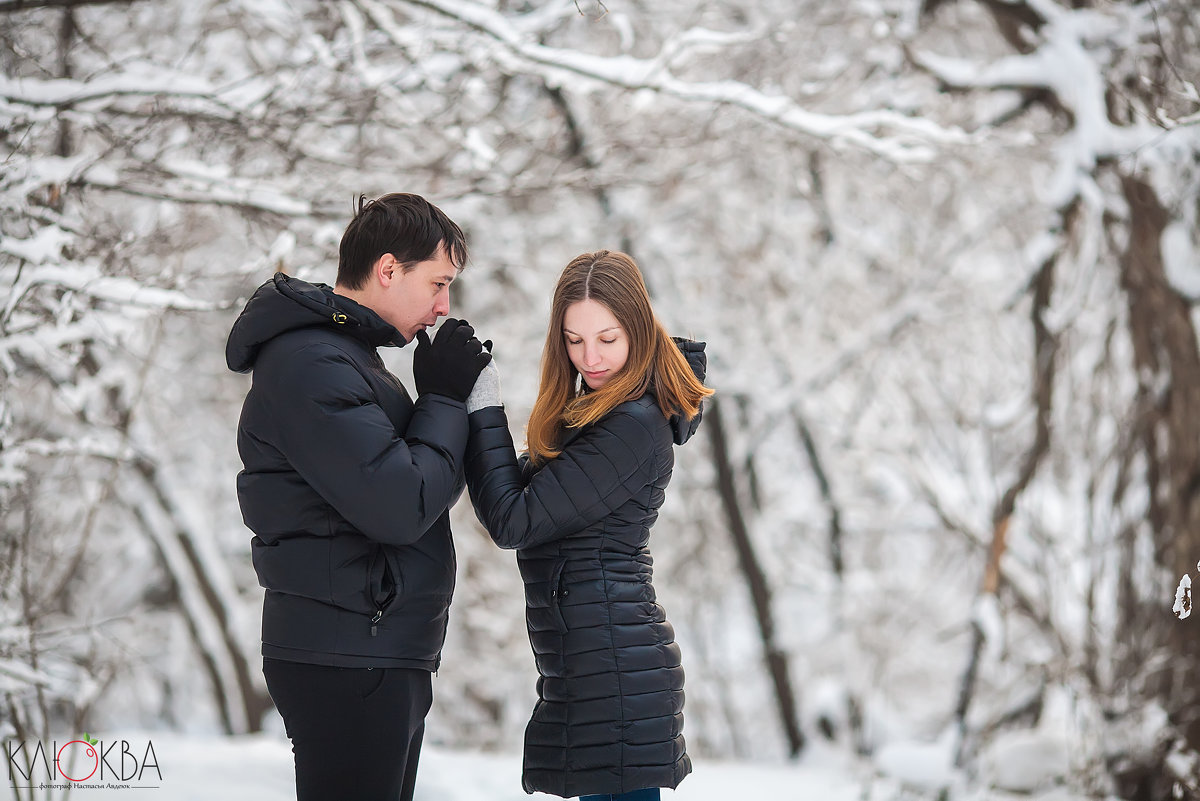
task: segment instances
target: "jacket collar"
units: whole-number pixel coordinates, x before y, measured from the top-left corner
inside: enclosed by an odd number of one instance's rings
[[[373,348],[389,345],[402,346],[407,342],[399,332],[370,309],[348,298],[337,294],[327,284],[309,283],[278,272],[256,290],[232,327],[226,346],[227,365],[237,373],[251,370],[262,346],[276,337],[292,330],[313,327],[328,327],[355,338]]]

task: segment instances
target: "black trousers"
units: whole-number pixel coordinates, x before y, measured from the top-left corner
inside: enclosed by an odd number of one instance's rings
[[[265,659],[263,669],[269,693],[282,717],[294,749],[297,801],[412,801],[425,718],[432,704],[432,680],[429,671],[397,668],[341,668]]]

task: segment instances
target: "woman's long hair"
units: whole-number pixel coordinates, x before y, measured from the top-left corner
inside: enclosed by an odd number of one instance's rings
[[[714,393],[698,380],[679,349],[654,314],[643,278],[632,257],[620,252],[603,250],[578,256],[565,267],[556,284],[541,366],[540,389],[527,426],[528,451],[535,466],[560,455],[559,443],[564,430],[591,425],[623,402],[638,398],[653,385],[658,404],[666,417],[676,414],[690,420],[698,413],[701,400]],[[598,390],[588,391],[568,355],[563,328],[565,313],[572,304],[590,299],[602,304],[613,314],[629,339],[627,363]]]

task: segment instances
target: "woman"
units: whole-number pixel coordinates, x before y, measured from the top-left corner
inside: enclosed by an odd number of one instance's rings
[[[655,317],[641,274],[632,259],[621,252],[600,251],[579,256],[564,269],[555,288],[537,399],[527,427],[528,454],[517,459],[499,396],[497,373],[485,372],[468,402],[470,437],[466,459],[467,481],[476,513],[498,546],[516,549],[526,592],[528,629],[539,673],[538,700],[526,731],[523,789],[588,799],[658,800],[660,787],[674,788],[692,770],[682,735],[683,672],[673,630],[655,599],[648,539],[673,468],[672,443],[683,444],[698,427],[701,399],[713,393],[701,383],[705,370],[704,344],[671,339]]]

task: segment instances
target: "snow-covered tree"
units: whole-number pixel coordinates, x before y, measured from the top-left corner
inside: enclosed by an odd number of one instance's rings
[[[358,193],[420,191],[465,226],[474,258],[455,288],[453,310],[494,340],[514,428],[530,410],[551,285],[562,265],[583,250],[624,248],[637,258],[671,330],[708,340],[715,400],[700,437],[684,448],[653,542],[657,585],[686,653],[689,741],[699,754],[789,754],[817,736],[878,757],[912,739],[936,742],[946,763],[987,764],[993,741],[1016,727],[1084,742],[1067,769],[1101,783],[1116,759],[1170,743],[1116,741],[1098,721],[1144,713],[1162,702],[1189,748],[1196,749],[1186,694],[1195,654],[1168,611],[1171,584],[1199,558],[1194,310],[1197,281],[1197,13],[1186,0],[1088,3],[1046,0],[689,2],[403,0],[0,3],[0,205],[0,486],[6,559],[0,559],[0,688],[25,721],[78,718],[254,730],[269,705],[257,674],[255,616],[259,600],[233,492],[233,432],[247,379],[224,371],[222,342],[240,302],[275,269],[330,282],[340,233]],[[516,571],[461,507],[454,512],[461,574],[429,738],[513,748],[533,694]],[[387,356],[400,374],[409,370],[404,352]],[[1049,713],[1073,697],[1074,717]]]
[[[974,4],[926,2],[923,35],[975,26],[971,16],[983,12],[995,26],[990,47],[951,50],[918,37],[911,47],[912,59],[977,110],[978,130],[1002,137],[1033,133],[1048,149],[1051,160],[1030,197],[1046,211],[1029,282],[1033,303],[1032,397],[1037,411],[1024,461],[1013,464],[1009,490],[993,511],[993,554],[984,591],[995,596],[1006,528],[1018,521],[1017,546],[1054,584],[1035,608],[1042,629],[1058,641],[1067,673],[1076,673],[1111,715],[1159,701],[1173,723],[1146,769],[1170,783],[1172,771],[1160,761],[1178,735],[1191,750],[1200,746],[1196,699],[1197,639],[1165,614],[1171,579],[1190,568],[1200,550],[1200,347],[1195,324],[1200,275],[1196,199],[1200,192],[1200,97],[1195,86],[1200,18],[1194,4],[1182,2],[988,2]],[[1028,488],[1035,498],[1017,500]]]

